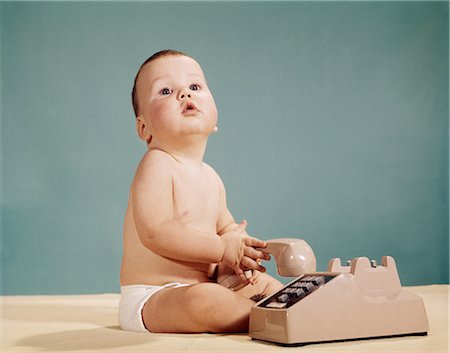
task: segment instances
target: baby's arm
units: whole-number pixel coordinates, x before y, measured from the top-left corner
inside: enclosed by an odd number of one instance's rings
[[[260,259],[269,260],[270,256],[264,252],[256,250],[255,247],[263,248],[266,246],[265,242],[256,238],[249,236],[245,231],[244,241],[245,245],[244,250],[244,254],[237,272],[243,280],[246,280],[244,273],[244,269],[249,269],[258,270],[264,272],[266,269],[257,262],[254,260]],[[224,235],[237,229],[245,228],[247,224],[245,220],[238,225],[235,221],[227,206],[226,197],[226,190],[219,176],[217,176],[220,188],[220,212],[217,225],[218,233],[220,235]]]
[[[179,221],[174,218],[172,179],[172,167],[166,157],[160,153],[146,154],[138,168],[132,188],[132,204],[135,223],[137,232],[143,245],[159,255],[185,261],[209,263],[223,261],[231,266],[241,261],[244,249],[242,231],[232,231],[221,237],[214,233],[198,231]]]

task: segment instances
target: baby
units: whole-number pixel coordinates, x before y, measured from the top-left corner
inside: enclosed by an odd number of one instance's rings
[[[136,331],[192,333],[199,332],[247,332],[250,309],[255,303],[251,298],[267,295],[283,286],[280,282],[264,273],[265,269],[259,263],[260,259],[268,260],[268,255],[256,249],[266,247],[265,242],[247,235],[245,220],[237,224],[227,207],[225,189],[221,179],[213,169],[203,162],[208,136],[217,130],[217,110],[200,65],[192,58],[185,54],[174,50],[165,50],[155,54],[144,62],[136,75],[132,94],[138,136],[147,143],[148,150],[141,160],[131,187],[124,224],[123,253],[121,272],[121,298],[119,306],[119,321],[122,329]],[[217,283],[217,273],[227,273],[233,271],[242,284],[231,289]]]

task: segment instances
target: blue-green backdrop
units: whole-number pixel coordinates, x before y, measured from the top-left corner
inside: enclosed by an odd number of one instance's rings
[[[361,255],[379,260],[383,254],[395,257],[403,285],[447,283],[449,266],[448,149],[448,2],[419,2],[5,2],[1,4],[2,194],[2,294],[46,294],[118,292],[122,226],[130,182],[145,147],[136,137],[130,95],[133,78],[142,61],[159,49],[172,48],[188,52],[202,64],[218,105],[220,132],[210,138],[206,159],[221,175],[228,190],[229,207],[237,220],[247,218],[250,233],[261,238],[302,237],[315,249],[319,269],[324,269],[331,256],[346,259]]]

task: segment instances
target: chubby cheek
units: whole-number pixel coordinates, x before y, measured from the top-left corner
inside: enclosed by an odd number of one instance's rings
[[[174,113],[165,105],[163,104],[157,104],[152,107],[151,111],[149,111],[149,116],[151,116],[152,126],[156,129],[166,127],[168,124],[168,119],[166,117]]]
[[[213,127],[216,127],[218,123],[218,113],[216,108],[215,107],[214,112],[212,121],[213,123]]]
[[[218,120],[218,113],[217,108],[213,99],[211,98],[206,100],[205,104],[207,107],[207,114],[211,117],[211,121],[216,125]]]

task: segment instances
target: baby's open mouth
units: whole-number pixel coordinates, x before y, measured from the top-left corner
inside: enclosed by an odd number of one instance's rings
[[[190,102],[188,102],[183,110],[183,114],[196,112],[197,110],[197,108],[194,103]]]

